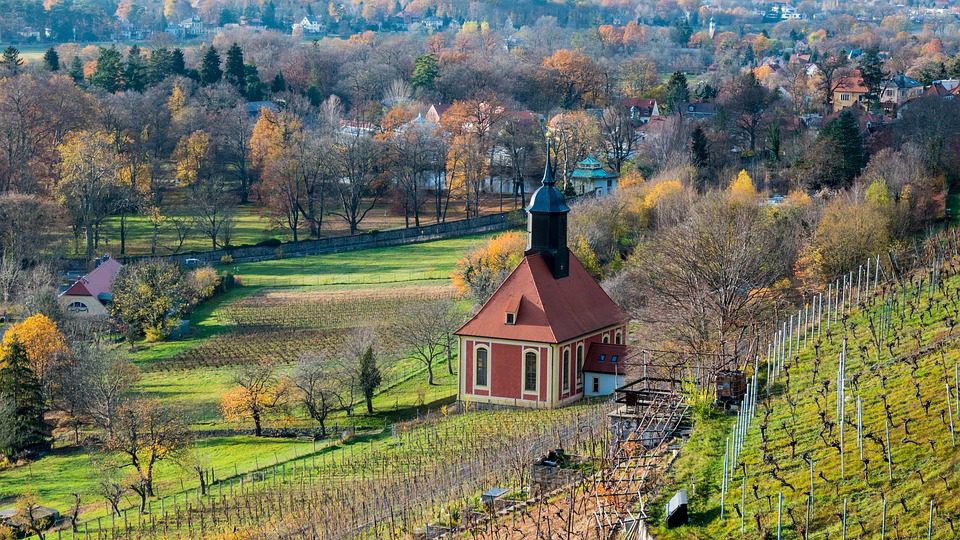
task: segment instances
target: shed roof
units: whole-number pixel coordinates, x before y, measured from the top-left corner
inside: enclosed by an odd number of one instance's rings
[[[614,344],[593,342],[589,348],[583,366],[583,372],[618,374],[623,374],[625,369],[623,365],[627,352],[626,346],[622,344]]]

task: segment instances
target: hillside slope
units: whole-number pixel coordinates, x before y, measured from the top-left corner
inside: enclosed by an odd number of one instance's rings
[[[721,520],[721,488],[725,439],[730,435],[733,419],[699,419],[692,436],[699,452],[687,445],[654,504],[653,524],[657,539],[777,538],[778,498],[782,492],[781,538],[844,538],[844,514],[848,538],[910,538],[938,538],[960,538],[960,452],[952,432],[960,429],[960,409],[958,383],[960,300],[960,280],[954,248],[949,249],[952,259],[942,259],[904,279],[901,285],[884,286],[870,301],[865,300],[832,325],[823,324],[822,333],[788,363],[764,401],[766,372],[762,358],[760,364],[759,404],[742,451],[729,478]],[[670,530],[663,525],[662,506],[677,489],[686,489],[691,496],[690,525]],[[838,370],[846,340],[841,436]],[[811,487],[811,466],[808,458],[813,460],[812,499],[807,537],[808,504]],[[858,402],[861,433],[858,437]]]

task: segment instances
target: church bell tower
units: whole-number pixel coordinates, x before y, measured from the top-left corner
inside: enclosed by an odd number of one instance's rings
[[[556,186],[548,150],[546,164],[542,184],[533,195],[527,208],[528,216],[528,245],[524,255],[539,253],[543,257],[555,280],[569,276],[569,251],[567,245],[567,214],[569,210],[564,196]]]

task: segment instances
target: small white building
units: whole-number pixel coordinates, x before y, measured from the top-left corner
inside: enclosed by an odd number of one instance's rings
[[[627,351],[625,344],[595,342],[590,344],[583,367],[584,385],[584,396],[591,397],[612,395],[616,389],[626,384],[623,364]]]
[[[112,285],[122,266],[119,262],[107,255],[102,258],[96,259],[96,268],[79,279],[58,297],[58,302],[68,315],[81,316],[109,316],[108,306],[112,300]]]
[[[308,16],[304,16],[298,23],[293,23],[294,31],[298,27],[302,29],[304,33],[317,34],[323,31],[323,24],[317,20],[311,20]]]

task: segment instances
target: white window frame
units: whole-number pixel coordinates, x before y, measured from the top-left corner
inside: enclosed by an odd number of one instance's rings
[[[475,345],[473,353],[474,359],[474,388],[489,389],[491,380],[491,351],[489,345]],[[478,378],[479,365],[478,362],[478,354],[481,349],[486,351],[486,379],[485,384],[478,384]]]
[[[66,307],[66,311],[72,314],[89,313],[89,306],[84,302],[77,300],[72,300]]]
[[[576,377],[575,375],[576,383],[576,388],[578,391],[583,389],[583,367],[585,359],[584,356],[584,347],[583,343],[578,343],[576,349]]]
[[[563,349],[561,356],[561,366],[562,374],[561,372],[562,392],[569,392],[570,388],[570,380],[571,354],[570,347],[568,346]]]
[[[623,344],[623,335],[621,330],[617,330],[615,333],[614,343],[620,345],[618,344]]]
[[[521,386],[522,395],[531,394],[536,394],[539,400],[540,378],[540,354],[538,350],[530,348],[525,348],[522,353]],[[527,379],[527,358],[529,354],[534,354],[535,378],[535,386],[534,390],[528,390],[526,385]]]

